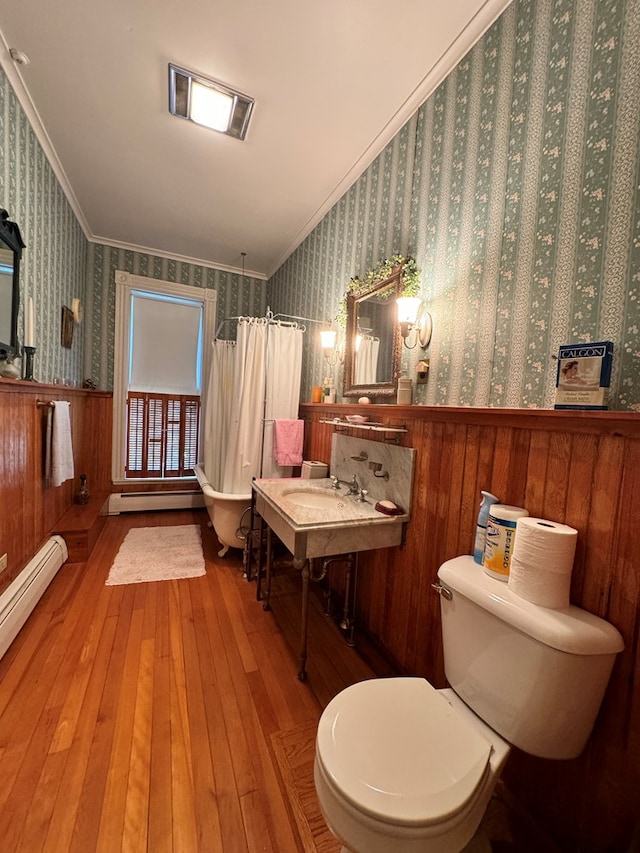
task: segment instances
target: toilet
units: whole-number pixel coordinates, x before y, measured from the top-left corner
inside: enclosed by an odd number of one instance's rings
[[[489,576],[469,555],[452,559],[439,568],[436,590],[440,593],[445,673],[449,687],[437,690],[421,677],[377,678],[351,685],[336,696],[323,711],[317,730],[314,780],[321,809],[329,828],[349,853],[459,853],[472,842],[512,746],[546,759],[569,759],[579,756],[591,733],[617,653],[623,649],[623,638],[611,624],[575,606],[556,611],[535,605],[512,593],[506,584]]]

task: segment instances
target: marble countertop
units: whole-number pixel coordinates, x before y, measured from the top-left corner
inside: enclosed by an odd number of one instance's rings
[[[355,496],[348,494],[348,487],[342,486],[337,490],[333,490],[331,479],[327,478],[311,480],[298,478],[280,479],[258,479],[253,482],[253,488],[257,495],[262,496],[282,517],[288,523],[301,530],[310,530],[331,527],[357,527],[382,524],[398,525],[409,520],[409,514],[389,516],[374,509],[377,499],[368,496],[364,501],[356,501]],[[288,495],[297,492],[322,493],[328,497],[329,501],[320,508],[303,507]]]

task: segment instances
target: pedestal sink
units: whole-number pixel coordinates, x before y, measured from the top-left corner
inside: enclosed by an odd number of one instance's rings
[[[301,681],[306,679],[308,598],[308,581],[322,579],[314,563],[323,557],[401,545],[404,525],[409,520],[409,515],[388,516],[375,511],[375,499],[359,501],[344,488],[334,490],[330,479],[316,480],[303,487],[301,480],[266,479],[254,481],[255,511],[292,554],[294,567],[301,572],[302,582],[301,668],[299,674]],[[267,563],[267,598],[264,607],[269,608],[268,592],[270,587],[270,559]]]
[[[339,490],[334,490],[330,479],[315,480],[313,485],[301,487],[301,480],[281,479],[254,480],[253,486],[256,510],[296,559],[300,560],[399,545],[402,539],[403,522],[408,521],[408,515],[385,516],[374,509],[375,500],[358,501],[343,487]]]

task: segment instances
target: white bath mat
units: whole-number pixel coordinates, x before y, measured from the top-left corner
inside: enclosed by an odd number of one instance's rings
[[[109,572],[105,585],[117,585],[167,580],[201,576],[205,574],[205,566],[202,548],[200,525],[183,525],[185,526],[132,528],[126,535]]]

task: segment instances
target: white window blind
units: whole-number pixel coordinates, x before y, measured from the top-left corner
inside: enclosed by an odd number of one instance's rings
[[[173,394],[199,394],[201,389],[202,335],[202,303],[171,297],[131,291],[131,329],[129,389],[142,392]]]

